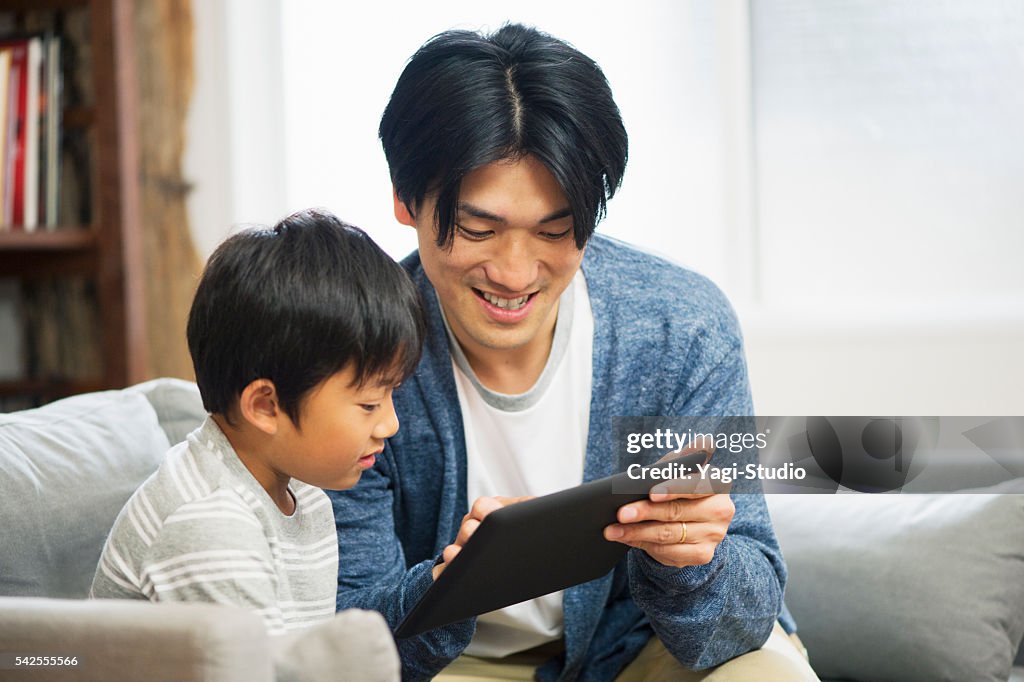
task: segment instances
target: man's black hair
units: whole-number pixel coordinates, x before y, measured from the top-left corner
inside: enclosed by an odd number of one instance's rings
[[[379,378],[392,385],[410,375],[419,360],[425,324],[418,294],[405,271],[358,228],[346,224],[328,212],[311,210],[293,214],[273,227],[252,229],[233,235],[217,248],[206,266],[193,301],[187,327],[188,344],[205,410],[229,417],[244,388],[255,379],[269,379],[275,385],[280,407],[298,427],[301,402],[313,388],[351,363],[358,386]]]
[[[400,77],[382,117],[379,133],[398,197],[414,216],[426,195],[436,192],[437,246],[451,246],[461,180],[468,173],[491,162],[532,155],[544,164],[560,185],[571,205],[575,243],[582,250],[605,211],[607,203],[621,183],[627,159],[627,136],[605,75],[594,61],[566,43],[533,28],[517,24],[507,24],[489,36],[466,30],[450,30],[432,38],[412,56]]]

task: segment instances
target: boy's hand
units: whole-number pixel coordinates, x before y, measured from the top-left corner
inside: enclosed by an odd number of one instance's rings
[[[450,544],[444,548],[442,555],[442,562],[435,565],[432,569],[433,579],[436,580],[461,549],[460,545]]]
[[[492,512],[503,507],[530,499],[533,496],[511,497],[499,497],[480,497],[473,504],[469,512],[465,515],[454,543],[445,547],[442,554],[442,562],[434,566],[432,570],[435,581],[447,566],[455,558],[486,516]]]

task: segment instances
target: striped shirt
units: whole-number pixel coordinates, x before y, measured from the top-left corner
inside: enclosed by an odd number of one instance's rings
[[[333,617],[337,587],[338,545],[331,503],[322,490],[293,479],[288,486],[297,504],[293,515],[285,516],[241,461],[217,424],[208,417],[202,426],[169,451],[159,469],[146,480],[123,507],[104,546],[89,596],[93,597],[224,603],[250,609],[261,615],[270,634],[280,634]]]

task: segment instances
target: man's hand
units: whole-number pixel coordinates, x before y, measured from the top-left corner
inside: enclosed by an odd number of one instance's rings
[[[728,492],[714,492],[708,482],[691,477],[664,482],[652,488],[649,499],[624,505],[617,512],[618,523],[607,526],[604,533],[606,539],[619,542],[642,550],[658,562],[668,566],[681,567],[693,565],[705,565],[711,561],[718,545],[726,535],[736,509]],[[677,455],[673,453],[662,460]]]
[[[434,581],[454,559],[487,515],[496,510],[506,506],[533,498],[529,496],[517,497],[498,497],[480,497],[473,504],[469,512],[464,516],[458,533],[454,542],[444,548],[442,555],[442,562],[434,566],[432,570]]]

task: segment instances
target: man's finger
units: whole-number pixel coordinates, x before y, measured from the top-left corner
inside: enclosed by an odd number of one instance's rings
[[[650,491],[650,500],[659,501],[670,499],[697,499],[711,495],[731,492],[732,482],[725,483],[719,480],[707,479],[697,476],[666,481],[652,487]]]
[[[689,499],[670,499],[665,501],[654,502],[646,500],[631,503],[620,508],[617,514],[617,520],[621,523],[628,524],[648,521],[667,522],[677,522],[685,521],[690,522],[704,520],[698,517],[700,513],[696,502]]]
[[[652,490],[649,497],[651,502],[659,503],[674,500],[697,500],[713,496],[719,493],[711,492],[692,493],[682,492],[655,492]]]
[[[679,495],[670,496],[671,499],[660,501],[643,500],[625,505],[617,511],[617,522],[627,524],[648,521],[671,522],[702,522],[731,520],[735,507],[728,495],[702,495],[696,498]]]
[[[690,445],[681,449],[667,453],[657,461],[660,463],[664,463],[693,454],[697,452],[703,451],[704,457],[702,464],[706,464],[713,455],[715,448],[710,445],[706,447],[702,446]]]
[[[498,496],[493,498],[491,498],[500,502],[503,506],[507,506],[529,500],[534,498],[534,496],[521,496],[517,497]]]
[[[686,524],[685,532],[681,522],[645,522],[636,524],[613,524],[605,528],[604,535],[606,539],[623,543],[631,546],[640,547],[652,544],[664,545],[681,544],[696,544],[704,539],[707,533],[706,524],[690,522]]]
[[[716,546],[713,542],[689,543],[662,543],[638,540],[621,540],[616,541],[641,550],[663,565],[679,567],[693,565],[705,565],[713,558]],[[605,534],[613,527],[609,526]]]

